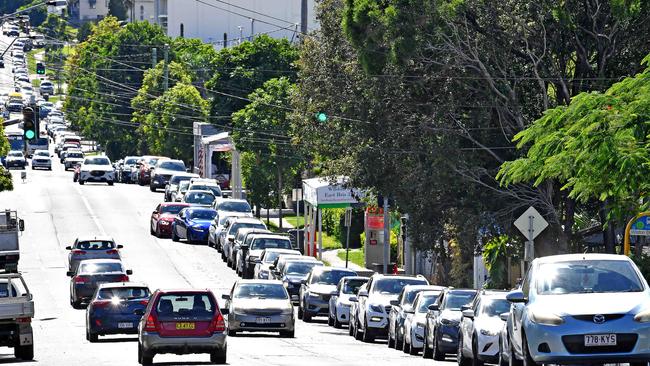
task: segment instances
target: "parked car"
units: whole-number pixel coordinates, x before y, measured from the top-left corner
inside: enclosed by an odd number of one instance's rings
[[[70,283],[70,303],[73,308],[77,309],[81,308],[82,304],[88,302],[93,296],[99,284],[110,282],[128,282],[132,271],[126,269],[120,260],[110,259],[91,259],[80,262],[76,271],[68,271],[67,275],[71,278]]]
[[[391,308],[388,319],[388,347],[403,350],[404,338],[403,327],[405,319],[407,318],[407,312],[411,310],[417,294],[422,291],[427,290],[441,290],[445,287],[423,285],[408,285],[403,288],[396,300],[391,301]]]
[[[422,276],[413,277],[409,276],[402,276],[375,274],[370,279],[365,288],[360,290],[357,297],[350,298],[350,302],[358,302],[357,311],[354,317],[355,323],[351,324],[354,329],[355,338],[367,342],[371,342],[378,337],[386,337],[388,333],[388,316],[392,306],[390,301],[397,300],[399,294],[406,285],[428,285],[428,281]]]
[[[329,303],[329,308],[328,325],[336,328],[340,328],[345,324],[349,324],[350,314],[350,309],[352,305],[350,298],[357,295],[360,287],[367,283],[368,279],[367,277],[355,276],[347,276],[340,279],[337,285],[335,292],[331,297]]]
[[[492,363],[497,363],[499,356],[499,334],[503,328],[504,322],[500,315],[509,313],[510,309],[510,304],[506,299],[506,292],[482,291],[475,299],[472,304],[462,307],[462,314],[458,345],[457,358],[459,365],[466,365],[470,364],[480,366],[487,362]]]
[[[114,334],[137,334],[137,326],[140,321],[141,315],[134,314],[136,311],[143,312],[147,305],[150,294],[150,290],[145,284],[130,282],[124,282],[120,283],[110,283],[100,284],[89,304],[86,313],[86,339],[90,342],[96,342],[99,336]]]
[[[115,179],[114,170],[108,157],[102,156],[92,156],[85,158],[81,166],[78,181],[80,185],[82,185],[87,182],[104,182],[111,186],[114,184]]]
[[[69,251],[68,258],[68,271],[75,271],[81,261],[91,259],[112,259],[121,260],[119,249],[124,247],[115,243],[113,238],[105,236],[101,236],[99,237],[80,237],[76,239],[72,246],[67,246],[65,249]]]
[[[477,290],[467,289],[446,289],[440,296],[437,303],[430,305],[426,316],[425,337],[426,347],[431,346],[430,351],[434,360],[440,361],[445,359],[447,353],[456,353],[458,346],[459,325],[461,317],[461,308],[466,305],[472,302],[477,293]],[[429,352],[428,348],[425,352]]]
[[[300,252],[295,250],[289,249],[267,248],[261,252],[259,260],[256,264],[253,271],[253,279],[272,279],[274,278],[271,272],[272,272],[270,268],[272,265],[275,259],[281,255],[294,256],[301,256]]]
[[[282,337],[294,338],[295,332],[295,323],[293,307],[286,289],[280,281],[255,280],[239,280],[234,285],[228,295],[223,295],[228,309],[228,335],[233,336],[238,332],[245,331],[279,332]]]
[[[140,364],[147,365],[151,364],[156,354],[172,353],[179,354],[209,353],[211,363],[225,364],[227,360],[227,338],[225,321],[214,295],[210,290],[187,289],[189,290],[158,290],[151,296],[149,304],[143,314],[138,327],[138,360]]]
[[[150,220],[150,234],[157,237],[171,237],[172,227],[175,217],[179,214],[182,209],[189,207],[189,204],[179,203],[160,203],[152,213]]]
[[[184,196],[183,201],[185,203],[187,203],[193,206],[199,206],[209,208],[211,208],[216,197],[215,197],[211,191],[188,190]]]
[[[39,168],[44,168],[48,170],[52,170],[52,162],[50,153],[46,150],[36,150],[33,155],[31,164],[32,170]]]
[[[220,197],[222,196],[222,192],[220,187],[218,183],[214,182],[214,183],[209,182],[195,181],[194,182],[190,182],[190,186],[189,186],[188,190],[192,191],[197,190],[210,191],[216,197]]]
[[[234,246],[235,236],[237,234],[238,230],[242,228],[267,229],[266,225],[257,218],[241,217],[230,221],[226,233],[221,237],[222,259],[227,262],[228,265],[232,267],[232,250]]]
[[[149,185],[152,192],[154,192],[160,188],[165,188],[169,181],[172,175],[177,174],[180,172],[186,172],[186,168],[184,163],[182,160],[162,159],[157,161],[155,165],[151,169],[151,177]]]
[[[8,169],[14,167],[18,167],[24,170],[27,164],[27,161],[22,151],[15,150],[11,150],[7,155],[5,159],[5,167]]]
[[[21,360],[30,361],[34,359],[34,339],[32,325],[32,319],[34,316],[34,302],[33,297],[28,288],[26,283],[21,274],[17,273],[11,274],[0,274],[0,324],[2,324],[3,335],[0,339],[0,346],[13,348],[15,357]]]
[[[245,200],[241,199],[221,198],[217,198],[214,203],[214,207],[219,213],[232,212],[251,213],[252,211],[250,204]]]
[[[66,171],[70,169],[73,169],[76,164],[82,163],[84,159],[84,155],[82,151],[80,150],[72,151],[68,150],[64,155],[63,163],[64,165],[64,170]]]
[[[252,279],[254,274],[254,269],[257,264],[261,262],[261,254],[266,249],[280,249],[291,250],[292,248],[290,239],[287,236],[275,234],[253,234],[240,247],[238,252],[236,261],[237,265],[237,269],[243,278],[248,279]]]
[[[137,170],[137,183],[141,186],[150,184],[151,178],[151,169],[156,165],[159,160],[167,159],[169,158],[157,156],[143,156],[141,160],[136,164]]]
[[[272,234],[269,230],[265,229],[255,228],[240,228],[237,232],[235,236],[234,241],[231,245],[231,256],[227,262],[229,266],[236,270],[236,272],[239,276],[238,260],[241,256],[242,251],[241,248],[250,244],[250,240],[253,238],[254,234],[261,234],[265,233]]]
[[[343,277],[357,276],[357,272],[346,268],[326,267],[314,267],[301,285],[299,293],[299,302],[298,317],[306,322],[310,322],[313,316],[329,316],[329,307],[330,299],[336,292],[336,286]]]
[[[303,255],[297,256],[293,254],[280,254],[274,261],[272,265],[270,266],[271,272],[273,278],[282,280],[283,278],[282,272],[284,268],[288,262],[296,260],[309,261],[319,261],[315,257],[309,256],[305,256]],[[300,288],[300,283],[298,283],[297,287]],[[298,299],[296,297],[296,302]]]
[[[216,211],[210,208],[194,207],[188,207],[181,210],[172,223],[171,234],[172,240],[176,242],[182,239],[187,239],[188,243],[201,242],[199,243],[207,242],[207,236],[210,223],[214,218],[216,214]]]
[[[165,187],[164,200],[166,202],[172,201],[172,192],[176,191],[180,182],[184,181],[188,181],[193,178],[198,177],[198,174],[190,173],[176,173],[170,177],[168,183]]]
[[[647,341],[647,336],[650,332],[650,293],[647,282],[632,260],[626,256],[603,254],[574,254],[538,258],[533,261],[520,289],[510,292],[506,297],[512,304],[508,332],[510,347],[508,351],[511,364],[522,363],[526,365],[566,363],[629,363],[633,366],[646,365],[650,357],[650,345]]]
[[[434,304],[442,292],[441,290],[425,290],[417,293],[412,306],[405,311],[406,315],[402,326],[403,330],[401,331],[403,340],[401,347],[396,347],[403,350],[403,352],[413,355],[417,354],[424,349],[424,332],[426,321],[426,315],[428,311],[428,306]],[[424,358],[430,358],[430,356]]]
[[[225,232],[229,224],[229,219],[235,220],[238,217],[252,217],[252,214],[248,213],[235,213],[223,212],[220,214],[217,210],[217,214],[214,219],[209,228],[208,245],[215,248],[220,252],[222,251],[221,244],[221,237]]]
[[[126,156],[123,160],[122,164],[120,164],[117,170],[117,178],[118,182],[123,183],[135,183],[132,179],[131,175],[133,171],[141,157],[135,156]]]
[[[300,291],[303,281],[305,281],[314,267],[325,265],[319,260],[303,258],[302,259],[296,258],[291,258],[291,260],[286,261],[279,275],[278,276],[286,288],[290,296],[292,302],[299,304],[300,302]],[[298,318],[302,319],[303,315],[299,307]]]
[[[171,202],[182,202],[184,196],[188,189],[190,184],[189,181],[181,181],[178,185],[176,190],[172,192]]]

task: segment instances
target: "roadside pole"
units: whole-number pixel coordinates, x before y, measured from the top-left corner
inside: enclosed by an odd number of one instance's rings
[[[384,275],[388,273],[388,264],[390,252],[390,230],[389,201],[388,197],[383,197],[384,232],[383,271]]]
[[[163,50],[164,56],[164,60],[163,81],[163,87],[164,91],[167,91],[169,87],[169,69],[168,65],[169,49],[169,45],[165,43]]]
[[[157,48],[153,47],[155,48],[152,48],[152,68],[155,68],[157,64]]]
[[[351,223],[352,209],[353,208],[350,207],[346,208],[345,217],[345,225],[347,229],[346,240],[346,259],[345,263],[346,263],[345,267],[348,268],[349,258],[349,245],[350,229]]]

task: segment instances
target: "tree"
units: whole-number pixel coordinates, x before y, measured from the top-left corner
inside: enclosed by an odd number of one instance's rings
[[[108,4],[108,8],[109,10],[108,14],[115,17],[119,20],[125,20],[128,18],[128,14],[130,1],[126,0],[110,0]]]
[[[91,21],[85,21],[87,22],[83,22],[79,29],[77,33],[77,41],[80,43],[85,42],[92,33],[92,29],[95,25],[95,23]]]
[[[5,168],[0,166],[0,192],[5,191],[9,191],[13,190],[13,185],[11,173]],[[10,149],[10,145],[8,140],[4,134],[4,127],[2,123],[0,123],[0,156],[6,156]],[[0,121],[2,121],[1,117]]]
[[[263,86],[249,95],[250,103],[240,110],[233,114],[233,139],[238,149],[252,154],[256,165],[254,169],[243,169],[244,179],[258,190],[253,196],[256,206],[264,203],[266,197],[270,197],[273,189],[277,198],[278,207],[281,208],[282,196],[286,191],[287,183],[293,183],[293,179],[298,172],[303,160],[291,140],[291,124],[289,119],[290,107],[290,98],[293,90],[293,86],[287,77],[267,80]],[[275,187],[269,186],[270,177],[274,177]]]
[[[36,27],[41,25],[46,19],[48,15],[46,6],[42,5],[34,8],[24,13],[30,16],[30,23],[31,27]],[[17,3],[25,4],[20,6],[17,10],[22,10],[32,6],[42,4],[43,1],[37,0],[28,1],[24,0]],[[16,1],[8,0],[9,6],[9,11],[12,7],[12,3],[16,3]],[[0,8],[0,13],[5,13],[3,14],[11,13],[11,11],[3,12]]]

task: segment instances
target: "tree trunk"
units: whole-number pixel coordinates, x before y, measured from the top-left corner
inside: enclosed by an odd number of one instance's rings
[[[605,248],[605,252],[613,254],[615,253],[615,222],[606,220],[609,212],[608,205],[608,200],[602,203],[599,211],[599,215],[603,228],[603,241]]]
[[[282,177],[282,172],[279,166],[277,170],[278,178],[278,194],[279,214],[279,229],[282,230],[283,228],[283,222],[282,203],[283,203],[282,196],[282,184],[283,186]]]

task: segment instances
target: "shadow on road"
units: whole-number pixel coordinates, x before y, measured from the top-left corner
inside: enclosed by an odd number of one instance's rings
[[[198,361],[194,362],[162,362],[160,363],[154,362],[153,365],[199,365],[212,365],[212,363],[210,362],[201,362]]]
[[[124,337],[120,337],[118,338],[100,338],[95,342],[98,343],[116,343],[133,342],[137,342],[138,338],[136,337],[130,338]]]
[[[35,360],[31,361],[27,361],[18,359],[14,357],[13,353],[9,354],[0,354],[0,364],[8,364],[27,363],[31,363],[36,362]]]

